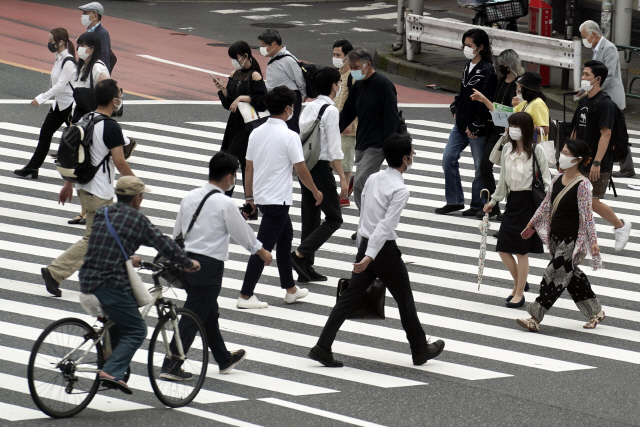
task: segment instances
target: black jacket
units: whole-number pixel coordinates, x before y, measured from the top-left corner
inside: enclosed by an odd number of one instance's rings
[[[459,130],[464,133],[467,128],[476,136],[485,136],[487,133],[487,122],[490,117],[489,110],[482,102],[472,101],[470,97],[474,93],[473,89],[480,91],[489,99],[493,99],[496,87],[497,78],[495,72],[493,64],[489,61],[483,59],[469,72],[470,60],[464,69],[459,93],[450,107],[452,114],[456,115],[456,124]]]
[[[110,57],[110,52],[111,48],[110,37],[108,32],[103,26],[101,22],[96,28],[94,32],[99,39],[101,44],[102,56],[100,59],[104,62],[108,70],[111,70]]]

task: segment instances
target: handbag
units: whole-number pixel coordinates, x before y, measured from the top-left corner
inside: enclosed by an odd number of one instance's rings
[[[264,112],[259,112],[252,106],[250,102],[238,102],[238,110],[242,116],[245,124],[245,128],[248,132],[252,132],[256,128],[266,122],[270,116],[269,110],[262,111]],[[249,94],[251,94],[251,84],[252,80],[251,75],[248,80],[248,86]]]
[[[125,259],[125,265],[132,291],[133,296],[137,302],[139,307],[145,306],[150,303],[153,299],[152,295],[149,292],[147,286],[143,283],[134,266],[133,266],[131,258],[127,254],[122,244],[122,243],[115,230],[109,221],[108,214],[109,207],[105,207],[105,218],[107,227],[111,236],[115,239],[121,250]]]
[[[375,279],[367,288],[362,298],[347,317],[349,319],[385,319],[385,314],[384,310],[385,306],[385,301],[386,287],[379,279]],[[340,279],[338,283],[336,302],[339,300],[343,292],[349,287],[350,279]]]
[[[546,196],[546,192],[544,188],[544,183],[540,174],[540,169],[535,153],[537,144],[534,144],[532,148],[533,164],[533,181],[532,186],[533,200],[536,208],[539,207]]]
[[[544,129],[540,126],[540,138],[538,143],[544,150],[547,160],[547,162],[550,168],[556,166],[556,154],[555,145],[554,141],[549,138],[551,134],[547,135],[546,141],[545,136]]]
[[[199,205],[192,218],[186,233],[183,236],[182,232],[174,239],[175,243],[182,249],[184,249],[186,237],[193,227],[207,199],[214,194],[221,192],[218,190],[213,190],[207,193]],[[176,267],[168,267],[160,275],[161,278],[174,287],[182,289],[183,286],[180,280],[180,276],[181,270]],[[156,263],[163,263],[167,261],[167,257],[158,252],[153,262]]]
[[[502,151],[505,144],[509,142],[508,137],[508,132],[503,133],[494,146],[490,154],[489,159],[493,164],[501,164]]]
[[[329,106],[329,104],[324,104],[320,109],[316,119],[305,129],[301,131],[300,135],[306,167],[310,172],[318,162],[321,150],[321,131],[320,124],[324,113]]]

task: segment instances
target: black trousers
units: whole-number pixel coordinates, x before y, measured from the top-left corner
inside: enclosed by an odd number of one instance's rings
[[[262,244],[264,249],[270,252],[276,247],[276,256],[278,269],[282,288],[287,289],[294,287],[295,283],[293,277],[291,255],[293,232],[292,224],[289,215],[289,206],[285,205],[259,205],[258,207],[262,215],[262,219],[257,236],[257,238]],[[249,258],[241,292],[241,294],[251,297],[264,268],[264,263],[258,255],[254,254]]]
[[[427,348],[426,336],[418,317],[412,293],[407,269],[401,257],[401,253],[395,241],[386,242],[376,257],[363,273],[352,273],[349,286],[332,310],[319,338],[318,345],[326,350],[330,350],[337,333],[341,326],[360,300],[368,287],[376,278],[380,279],[391,293],[397,304],[402,325],[406,333],[412,353],[424,353]],[[363,239],[356,257],[356,262],[360,262],[364,258],[368,243],[367,239]]]
[[[343,221],[341,211],[339,196],[336,190],[336,183],[329,161],[319,161],[310,172],[317,189],[323,193],[323,199],[320,205],[316,207],[316,201],[312,192],[301,183],[301,202],[302,208],[301,216],[302,220],[301,243],[298,249],[309,261],[313,266],[314,254],[340,227]],[[321,223],[321,211],[325,214],[325,221]]]
[[[300,133],[299,120],[302,108],[302,95],[300,90],[296,90],[296,101],[294,105],[294,114],[292,118],[286,122],[289,129],[295,131],[296,133]]]
[[[38,144],[32,157],[25,167],[27,169],[39,169],[44,162],[49,151],[54,133],[65,123],[69,126],[70,120],[70,114],[72,109],[72,105],[65,109],[60,111],[57,104],[55,109],[51,108],[45,118],[40,132]]]
[[[198,261],[202,268],[194,273],[181,273],[181,282],[187,294],[187,298],[184,307],[194,312],[203,324],[206,332],[209,347],[217,364],[226,365],[232,357],[226,347],[219,328],[219,308],[217,300],[221,290],[224,267],[224,262],[207,256],[193,253],[188,253],[189,258]],[[188,318],[182,318],[179,324],[180,334],[185,354],[187,353],[195,338],[195,324]],[[177,347],[173,341],[170,349],[177,354]]]
[[[486,188],[492,195],[496,189],[496,184],[493,172],[493,167],[494,165],[489,159],[490,154],[501,135],[504,130],[503,128],[492,126],[493,131],[488,135],[484,147],[480,165],[481,178],[483,183],[483,188]]]

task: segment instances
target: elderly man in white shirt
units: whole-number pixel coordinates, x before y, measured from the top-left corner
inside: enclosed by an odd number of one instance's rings
[[[246,353],[243,349],[232,353],[227,350],[219,328],[219,312],[217,299],[221,290],[225,262],[229,259],[229,245],[230,237],[249,252],[258,256],[266,266],[273,260],[270,252],[265,249],[239,211],[234,200],[224,194],[235,186],[239,162],[234,156],[218,152],[211,160],[209,166],[209,182],[202,187],[191,191],[184,197],[175,223],[173,235],[175,238],[181,235],[185,238],[185,250],[190,258],[198,261],[202,267],[197,273],[181,274],[181,281],[188,296],[184,306],[193,311],[205,326],[208,344],[221,374],[226,374],[245,358]],[[190,374],[180,370],[178,366],[170,366],[171,361],[167,360],[161,377],[166,380],[182,381],[189,378]],[[186,353],[194,337],[187,336],[189,327],[181,324],[181,332]]]
[[[305,164],[300,137],[286,126],[286,121],[292,118],[296,94],[290,89],[281,85],[266,94],[265,101],[271,115],[269,119],[251,133],[246,154],[245,191],[247,204],[254,210],[244,213],[247,217],[259,208],[262,214],[262,219],[257,236],[266,250],[270,251],[276,246],[277,264],[281,286],[286,292],[284,302],[290,304],[308,295],[308,290],[297,287],[293,279],[291,253],[293,230],[288,208],[292,205],[292,170],[295,170],[302,184],[310,190],[318,206],[322,203],[323,193],[318,190]],[[249,259],[237,307],[244,309],[253,309],[266,308],[268,303],[259,301],[253,293],[264,267],[259,257],[254,255]]]
[[[328,367],[342,367],[343,363],[333,357],[331,347],[341,326],[359,302],[370,285],[377,277],[382,281],[396,301],[400,315],[402,325],[410,345],[414,365],[421,365],[438,356],[443,351],[445,344],[441,339],[433,343],[428,343],[417,313],[410,285],[409,275],[396,242],[397,236],[395,231],[399,223],[402,211],[408,202],[410,195],[401,175],[413,165],[414,157],[411,139],[408,134],[393,134],[383,142],[383,152],[389,168],[370,176],[365,184],[361,200],[361,215],[357,234],[358,250],[349,286],[342,294],[332,311],[315,346],[310,350],[309,357]]]
[[[623,111],[626,106],[626,101],[625,88],[621,76],[620,61],[617,49],[615,45],[604,37],[598,24],[594,21],[588,20],[579,26],[584,46],[593,49],[592,60],[597,60],[605,64],[608,70],[608,74],[601,90],[609,95],[612,101]],[[631,154],[622,162],[620,162],[620,172],[613,172],[613,177],[631,177],[635,176],[634,166]],[[586,95],[585,91],[579,90],[582,96]]]
[[[313,83],[319,95],[317,99],[306,106],[300,118],[301,128],[304,132],[311,128],[319,117],[320,147],[319,161],[310,171],[313,181],[324,196],[321,204],[316,207],[316,200],[311,192],[301,184],[302,214],[302,225],[301,242],[297,250],[292,253],[292,266],[299,275],[298,282],[326,281],[327,277],[314,270],[314,254],[340,227],[343,222],[341,212],[340,197],[347,197],[348,185],[342,167],[343,152],[341,148],[342,142],[339,127],[339,112],[334,103],[334,99],[341,90],[340,81],[341,75],[336,68],[323,67],[314,76]],[[332,169],[340,176],[341,195],[336,192],[336,184]],[[321,223],[321,212],[325,213],[325,221]]]
[[[287,126],[296,133],[300,132],[299,122],[302,106],[302,102],[306,97],[306,83],[301,69],[296,57],[291,54],[282,44],[282,40],[277,30],[268,29],[257,38],[260,42],[260,51],[262,55],[271,58],[268,63],[266,70],[266,78],[265,82],[268,91],[272,91],[275,87],[284,86],[294,91],[296,95],[296,100],[294,106],[293,117],[287,121]]]

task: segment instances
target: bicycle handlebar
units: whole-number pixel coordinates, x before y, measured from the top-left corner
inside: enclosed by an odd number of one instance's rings
[[[170,268],[176,268],[180,270],[184,270],[185,269],[183,265],[175,263],[170,261],[160,262],[155,263],[151,262],[142,261],[140,264],[140,268],[149,270],[155,272],[160,272],[166,270]]]

